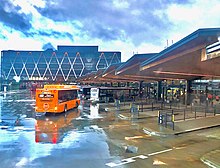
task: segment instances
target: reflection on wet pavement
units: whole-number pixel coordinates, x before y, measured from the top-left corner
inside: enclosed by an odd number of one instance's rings
[[[65,133],[69,129],[73,129],[74,126],[73,125],[71,121],[76,118],[80,116],[80,110],[76,109],[73,111],[69,112],[65,114],[61,114],[54,116],[45,116],[37,117],[36,123],[35,126],[35,141],[38,142],[45,142],[56,143],[61,141],[62,137],[64,137]]]
[[[91,104],[84,102],[80,105],[78,109],[74,109],[64,113],[53,115],[53,114],[37,117],[35,117],[35,111],[34,109],[35,101],[29,91],[21,91],[19,92],[11,92],[0,96],[0,140],[0,159],[4,160],[0,167],[43,167],[43,165],[48,164],[51,157],[56,158],[50,165],[49,167],[69,167],[67,166],[63,166],[71,160],[78,160],[77,165],[83,167],[90,167],[92,160],[96,159],[101,161],[94,165],[101,167],[105,164],[104,160],[110,158],[109,147],[107,141],[107,137],[103,129],[93,123],[93,119],[99,119],[103,117],[99,113],[99,104]],[[56,162],[60,161],[61,157],[63,165]],[[72,163],[68,166],[72,168]],[[88,162],[84,162],[85,158]],[[6,150],[8,152],[4,154]],[[64,158],[64,152],[66,156]]]

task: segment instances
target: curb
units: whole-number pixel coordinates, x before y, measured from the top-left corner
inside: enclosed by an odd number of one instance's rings
[[[172,136],[175,134],[171,134],[163,133],[150,130],[152,129],[147,128],[143,128],[144,133],[148,134],[149,135],[157,136],[164,137]]]
[[[186,133],[188,133],[201,130],[206,129],[217,127],[219,127],[220,125],[220,124],[216,124],[216,125],[207,126],[195,128],[191,129],[178,132],[174,133],[174,135],[178,135]]]
[[[212,162],[204,158],[199,159],[205,164],[210,167],[213,168],[219,168],[220,166],[215,164],[215,163]]]
[[[155,118],[158,116],[140,116],[134,117],[128,116],[121,114],[119,114],[119,117],[125,119],[125,118],[130,120],[133,119],[146,119],[151,118]]]
[[[220,168],[220,164],[216,162],[214,162],[208,159],[209,158],[213,157],[212,156],[212,155],[216,155],[216,154],[220,153],[220,150],[214,150],[216,151],[212,151],[204,155],[200,160],[205,164],[212,168]]]
[[[187,130],[177,132],[171,133],[166,133],[154,131],[148,128],[144,127],[143,130],[146,134],[150,135],[159,136],[165,137],[177,135],[188,133],[201,130],[206,129],[218,127],[220,126],[220,124],[218,124],[216,125],[209,126],[203,127],[195,128]]]

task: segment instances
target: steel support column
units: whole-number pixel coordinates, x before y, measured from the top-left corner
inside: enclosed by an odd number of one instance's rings
[[[192,81],[191,80],[187,80],[186,83],[186,87],[185,100],[185,105],[190,105],[191,103],[191,97],[192,89],[191,91]]]
[[[162,88],[162,81],[158,81],[157,84],[157,100],[161,100]]]

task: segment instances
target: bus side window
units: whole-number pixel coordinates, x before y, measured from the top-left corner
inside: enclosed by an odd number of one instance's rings
[[[58,102],[60,103],[65,102],[66,97],[65,99],[65,93],[63,91],[59,91],[58,96]]]
[[[58,103],[61,103],[62,102],[61,95],[60,91],[58,91]]]
[[[72,99],[76,99],[77,97],[76,90],[72,90],[71,93],[71,97]]]
[[[77,97],[77,91],[75,90],[73,90],[73,98],[76,99]]]
[[[69,96],[68,91],[65,90],[64,93],[64,101],[68,101],[69,100]]]
[[[67,95],[67,101],[72,100],[72,97],[70,92],[68,92]]]

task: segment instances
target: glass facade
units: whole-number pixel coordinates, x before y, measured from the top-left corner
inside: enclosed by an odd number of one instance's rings
[[[44,80],[49,81],[72,81],[77,78],[87,73],[101,69],[105,69],[112,64],[121,62],[121,52],[98,52],[98,46],[58,46],[56,51],[49,49],[45,51],[13,51],[15,50],[2,51],[1,56],[1,75],[3,80],[12,80],[15,76],[20,78],[22,80]]]

